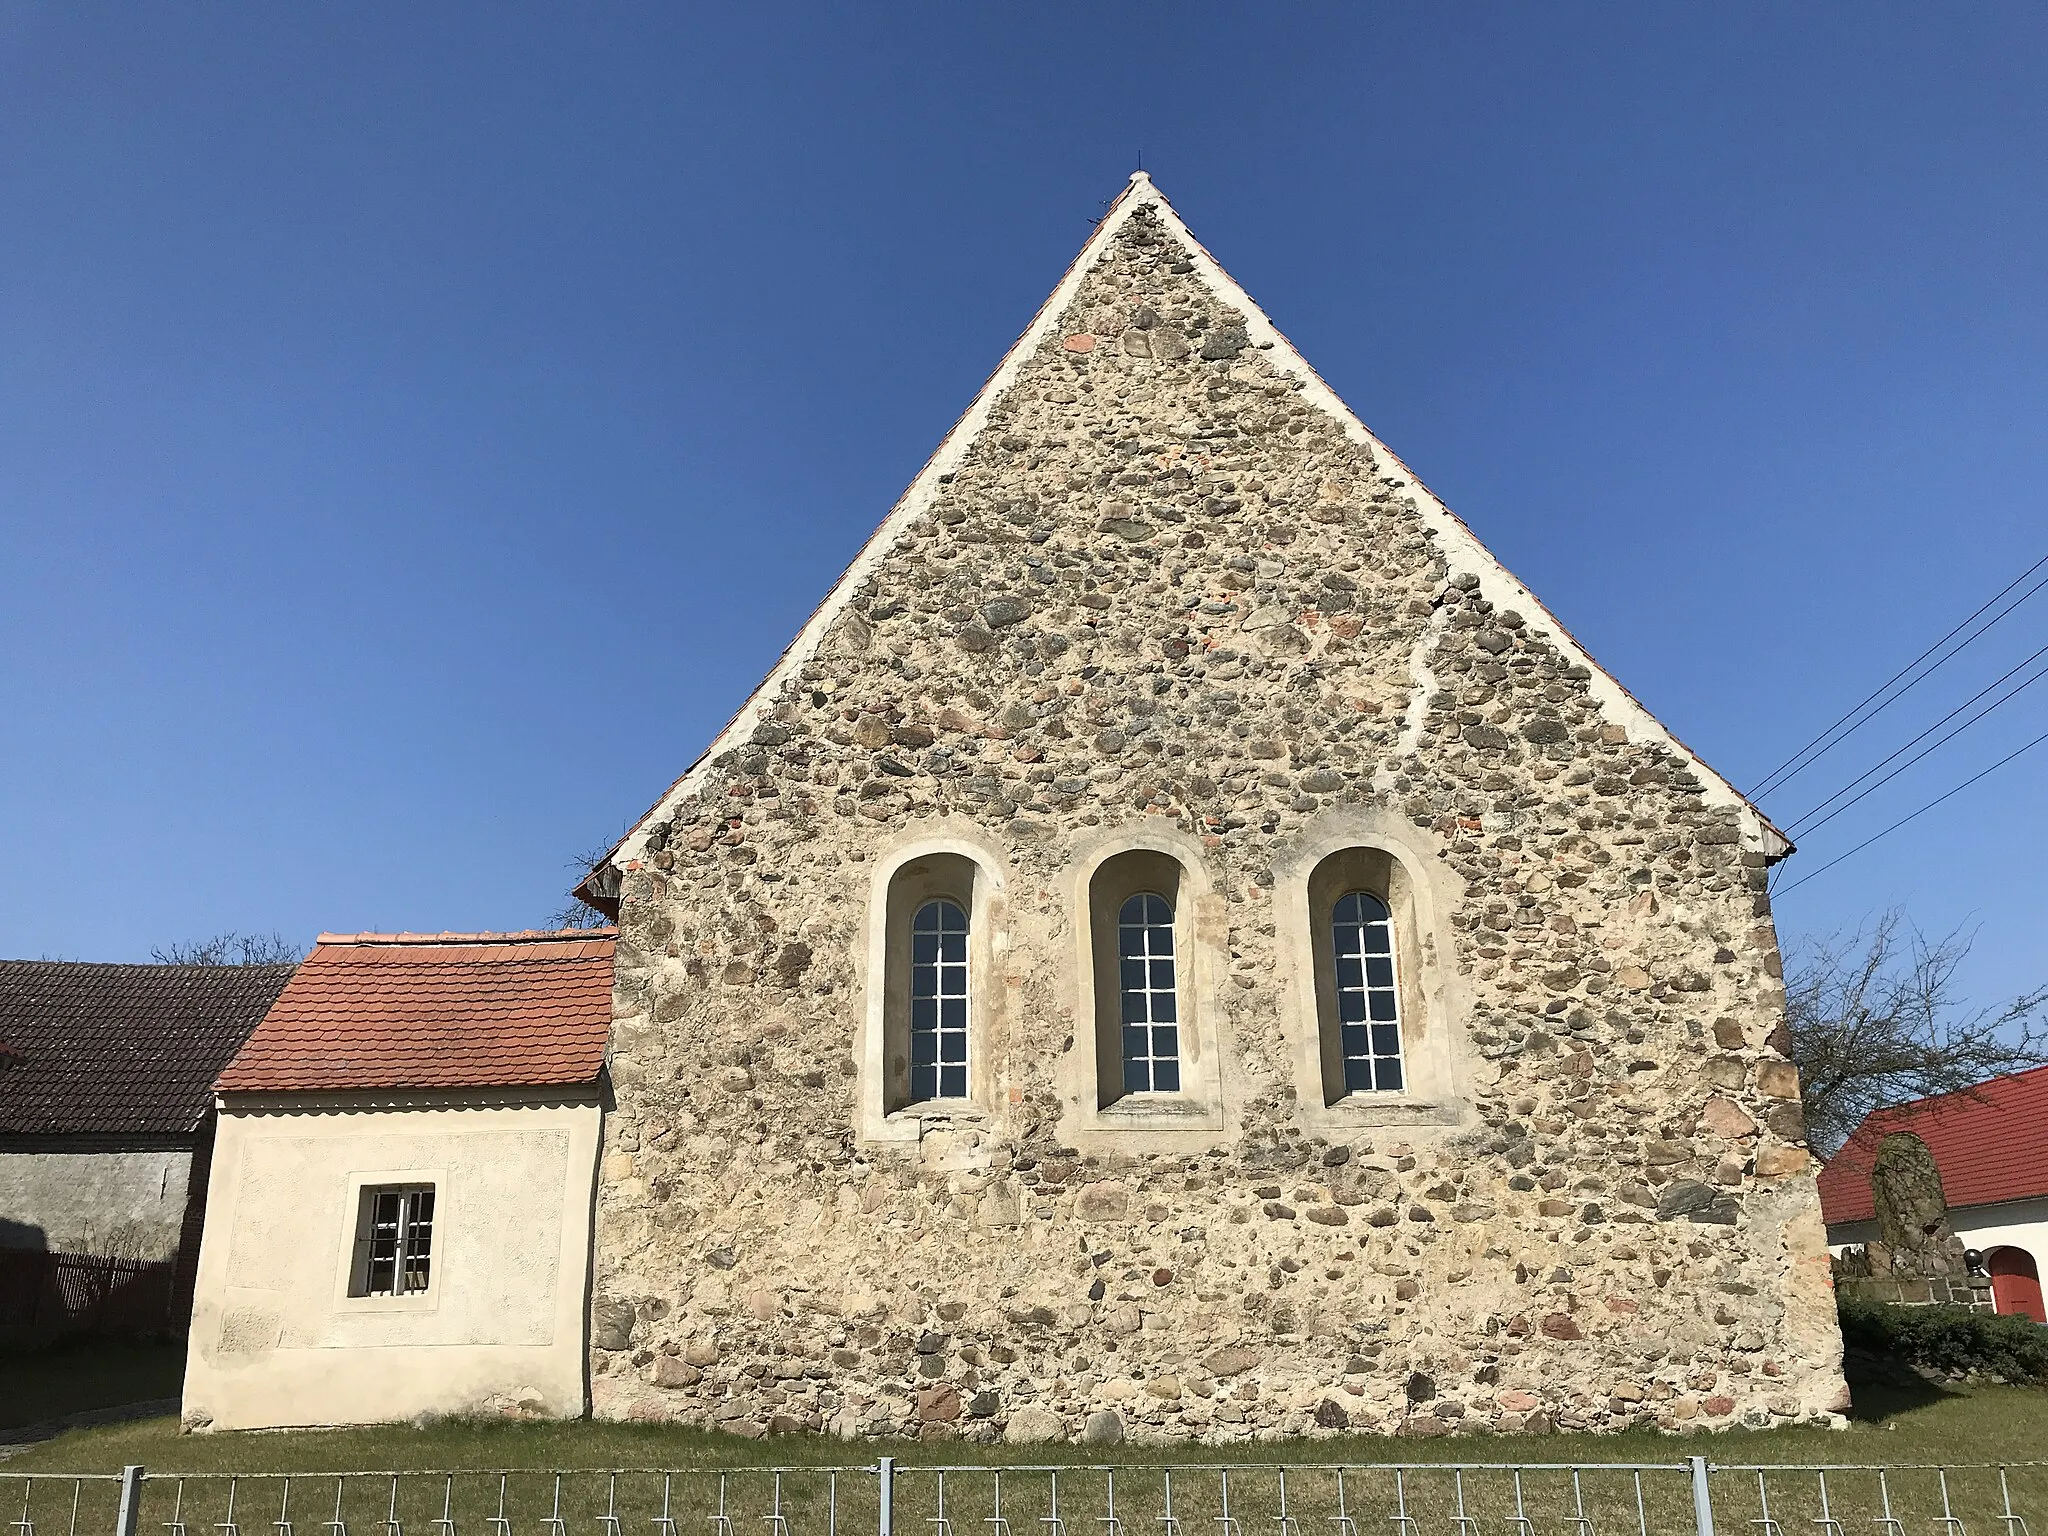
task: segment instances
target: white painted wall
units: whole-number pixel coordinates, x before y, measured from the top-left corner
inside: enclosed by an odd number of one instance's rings
[[[583,1413],[589,1242],[600,1119],[596,1102],[452,1102],[444,1098],[411,1106],[252,1108],[229,1103],[220,1116],[189,1347],[184,1399],[187,1421],[227,1429],[383,1422],[434,1414],[520,1410],[560,1418]],[[366,1184],[432,1182],[437,1197],[430,1288],[422,1297],[350,1297],[348,1290],[361,1188]]]
[[[2024,1249],[2034,1258],[2038,1274],[2048,1281],[2048,1197],[1950,1212],[1951,1224],[1966,1246],[1982,1250],[1987,1256],[1996,1247],[2012,1246]]]

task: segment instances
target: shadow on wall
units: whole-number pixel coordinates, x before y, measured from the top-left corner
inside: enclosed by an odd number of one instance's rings
[[[0,1399],[0,1441],[13,1444],[41,1442],[79,1425],[121,1422],[176,1414],[184,1365],[182,1340],[130,1338],[72,1338],[38,1347],[10,1350],[0,1347],[0,1374],[9,1389]]]
[[[41,1226],[0,1219],[0,1345],[17,1347],[44,1343],[67,1334],[86,1332],[155,1334],[173,1332],[182,1325],[176,1309],[176,1263],[92,1254],[51,1252]]]

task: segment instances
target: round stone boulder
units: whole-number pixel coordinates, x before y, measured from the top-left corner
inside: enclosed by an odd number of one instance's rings
[[[1090,1414],[1085,1422],[1082,1439],[1084,1443],[1091,1445],[1120,1445],[1124,1439],[1124,1427],[1120,1416],[1114,1411],[1102,1410]]]
[[[1003,1440],[1011,1444],[1031,1444],[1059,1440],[1063,1433],[1063,1425],[1059,1415],[1041,1405],[1033,1403],[1024,1405],[1011,1415],[1004,1430]]]

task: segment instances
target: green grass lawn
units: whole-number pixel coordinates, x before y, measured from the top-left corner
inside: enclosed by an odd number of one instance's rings
[[[1722,1464],[1980,1465],[2048,1457],[2048,1390],[1986,1386],[1964,1390],[1864,1385],[1848,1430],[1791,1428],[1673,1437],[1644,1432],[1413,1440],[1366,1437],[1200,1449],[984,1446],[954,1442],[852,1443],[796,1436],[762,1442],[651,1426],[461,1422],[293,1433],[182,1435],[170,1418],[71,1431],[0,1463],[0,1518],[14,1520],[21,1473],[109,1473],[130,1461],[190,1479],[151,1481],[142,1527],[153,1536],[176,1517],[196,1536],[230,1518],[228,1474],[237,1474],[234,1536],[408,1536],[449,1536],[429,1523],[448,1511],[460,1536],[508,1536],[485,1525],[502,1493],[514,1536],[672,1536],[740,1536],[775,1512],[779,1466],[781,1509],[791,1521],[761,1536],[829,1536],[875,1529],[876,1480],[859,1470],[883,1452],[899,1459],[897,1536],[1327,1536],[1382,1534],[1402,1504],[1428,1527],[1451,1532],[1460,1488],[1449,1470],[1409,1473],[1397,1489],[1390,1474],[1347,1473],[1342,1497],[1357,1529],[1333,1528],[1339,1491],[1333,1473],[1290,1470],[1287,1493],[1296,1528],[1278,1527],[1279,1465],[1504,1463],[1675,1464],[1696,1453]],[[1577,1496],[1597,1522],[1592,1536],[1625,1536],[1639,1526],[1633,1473],[1586,1473],[1575,1495],[1567,1472],[1527,1473],[1523,1490],[1539,1536],[1569,1532]],[[937,1526],[937,1467],[948,1464],[1060,1467],[1060,1501],[1071,1531],[1044,1526],[1052,1483],[1045,1471],[1007,1473],[1002,1491],[1013,1532],[989,1526],[995,1488],[986,1474],[954,1474],[946,1487],[948,1526]],[[1949,1492],[1968,1535],[2008,1536],[1996,1474],[1955,1473]],[[1644,1473],[1640,1524],[1651,1532],[1691,1530],[1690,1489],[1680,1471]],[[1465,1473],[1465,1507],[1480,1523],[1463,1536],[1513,1531],[1514,1481],[1508,1473]],[[1806,1536],[1820,1512],[1813,1473],[1773,1472],[1768,1489],[1783,1536]],[[1722,1470],[1713,1481],[1720,1531],[1765,1536],[1754,1475]],[[1875,1473],[1834,1475],[1828,1511],[1860,1534],[1882,1509]],[[1916,1530],[1942,1512],[1934,1473],[1900,1471],[1888,1479],[1894,1511]],[[2010,1473],[2014,1507],[2038,1531],[2048,1531],[2048,1465]],[[614,1489],[601,1469],[675,1469],[668,1496],[677,1531],[655,1531],[664,1482],[659,1472],[627,1472]],[[101,1529],[114,1495],[109,1484],[87,1489],[79,1531]],[[1242,1530],[1219,1529],[1223,1462],[1231,1465],[1232,1511]],[[1176,1527],[1162,1527],[1165,1485],[1156,1466],[1174,1463]],[[561,1529],[548,1529],[556,1469],[580,1472],[563,1480]],[[1118,1527],[1104,1527],[1109,1461],[1115,1463]],[[722,1467],[732,1532],[715,1527]],[[374,1473],[457,1472],[456,1480],[410,1475],[397,1480]],[[600,1523],[608,1506],[622,1518],[618,1532]],[[328,1529],[339,1494],[344,1530]],[[62,1503],[69,1494],[43,1487],[36,1496]],[[279,1516],[295,1522],[293,1532],[271,1530]]]
[[[454,1420],[331,1431],[181,1434],[174,1416],[67,1432],[15,1455],[6,1471],[112,1471],[127,1463],[194,1472],[287,1472],[422,1469],[581,1469],[615,1467],[741,1467],[869,1464],[883,1451],[911,1463],[1093,1463],[1106,1459],[1099,1448],[974,1446],[955,1442],[851,1443],[807,1435],[755,1441],[701,1431],[591,1422],[517,1423]],[[1355,1435],[1311,1442],[1270,1442],[1216,1449],[1120,1447],[1118,1459],[1199,1462],[1513,1460],[1527,1462],[1671,1461],[1701,1452],[1720,1462],[1819,1463],[1868,1462],[1950,1464],[2012,1462],[2048,1457],[2048,1389],[1993,1386],[1951,1389],[1866,1383],[1856,1387],[1856,1408],[1848,1429],[1788,1428],[1679,1436],[1640,1433],[1468,1436],[1428,1441]],[[84,1408],[176,1395],[183,1355],[176,1345],[77,1345],[33,1355],[0,1356],[0,1424],[19,1424]]]
[[[0,1352],[0,1440],[7,1438],[3,1431],[88,1410],[179,1396],[185,1363],[184,1341],[78,1340],[28,1352]]]

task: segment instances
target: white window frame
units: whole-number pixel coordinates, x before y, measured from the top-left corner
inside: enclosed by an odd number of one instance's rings
[[[438,1311],[444,1294],[454,1200],[446,1168],[413,1168],[352,1171],[347,1178],[342,1206],[332,1306],[339,1313],[393,1313]],[[362,1241],[371,1191],[397,1189],[431,1189],[434,1194],[433,1231],[427,1289],[399,1294],[359,1294],[360,1268],[368,1254]]]
[[[934,895],[919,903],[910,916],[909,1015],[905,1032],[910,1052],[911,1106],[962,1103],[972,1099],[973,1042],[972,1009],[974,982],[972,957],[973,927],[970,910],[949,895]],[[928,931],[919,926],[925,913],[935,908],[958,917],[958,928],[947,927],[943,916],[938,927]],[[917,958],[918,943],[929,934],[939,940],[938,952],[930,962]],[[929,1064],[917,1061],[918,1038],[925,1033],[932,1037],[933,1059]],[[932,1092],[917,1093],[919,1071],[928,1065],[932,1075]],[[929,1030],[919,1026],[918,1004],[930,1003],[933,1017]],[[959,959],[946,958],[944,939],[958,937]],[[958,1070],[958,1091],[948,1092],[945,1079],[948,1069]],[[921,973],[929,971],[933,989],[930,994],[920,994]],[[947,1059],[946,1047],[956,1041],[960,1051],[957,1061]],[[957,1022],[949,1021],[947,1003],[956,1004]]]
[[[1121,1097],[1150,1094],[1181,1095],[1181,1033],[1184,1026],[1181,1017],[1176,913],[1174,901],[1161,893],[1147,889],[1133,892],[1118,906],[1115,953],[1119,971],[1119,1051],[1122,1068]],[[1125,919],[1133,903],[1158,903],[1166,912],[1163,924],[1154,920],[1148,907],[1135,923]],[[1170,1057],[1158,1052],[1158,1030],[1172,1028],[1174,1048]],[[1123,968],[1135,962],[1144,967],[1143,985],[1132,989]],[[1144,1054],[1134,1056],[1128,1032],[1135,1027],[1145,1032]],[[1144,1019],[1135,1021],[1127,1017],[1133,996],[1143,999]],[[1160,1065],[1170,1062],[1174,1082],[1163,1088],[1158,1083]],[[1143,1062],[1145,1086],[1131,1086],[1132,1065]],[[1165,1021],[1156,1017],[1159,997],[1168,999],[1173,1018]],[[1168,986],[1157,987],[1157,967],[1162,961],[1167,968]],[[1128,935],[1140,934],[1139,953],[1127,953]],[[1164,932],[1165,953],[1154,953],[1155,937]]]
[[[435,1268],[433,1234],[435,1222],[436,1189],[432,1184],[413,1183],[393,1185],[364,1185],[359,1192],[357,1232],[351,1267],[351,1296],[396,1298],[426,1294],[431,1288]],[[380,1288],[374,1282],[382,1207],[388,1202],[395,1203],[389,1288]],[[416,1286],[409,1283],[415,1265],[424,1270],[424,1282]]]
[[[1363,888],[1346,891],[1330,904],[1324,922],[1325,935],[1332,951],[1332,977],[1337,1013],[1331,1023],[1338,1033],[1337,1056],[1345,1078],[1346,1095],[1405,1093],[1407,1080],[1400,1000],[1399,938],[1394,914],[1388,901],[1375,891]],[[1370,903],[1379,915],[1354,921],[1338,916],[1344,904],[1355,900]],[[1354,1053],[1344,1042],[1345,1031],[1355,1027],[1364,1033],[1365,1049]],[[1373,1034],[1384,1026],[1393,1030],[1393,1051],[1380,1051]],[[1356,1087],[1349,1082],[1353,1062],[1365,1062],[1368,1084]],[[1360,999],[1360,1018],[1354,1021],[1344,1018],[1344,1003],[1348,994]],[[1356,961],[1360,974],[1356,988],[1345,984],[1345,961]],[[1373,998],[1383,995],[1391,1011],[1385,1020],[1373,1017]],[[1372,981],[1372,961],[1385,961],[1388,979],[1381,985]],[[1391,1061],[1399,1081],[1381,1087],[1382,1062]],[[1376,952],[1370,946],[1374,928],[1382,930],[1386,948]],[[1349,934],[1356,942],[1356,950],[1346,950],[1341,935]]]

